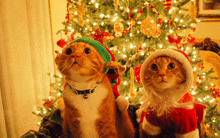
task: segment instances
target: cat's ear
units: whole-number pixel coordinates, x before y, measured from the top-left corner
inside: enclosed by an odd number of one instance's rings
[[[56,65],[58,61],[61,54],[60,52],[56,50],[55,53],[57,53],[57,55],[55,59],[55,60]]]
[[[119,63],[118,63],[114,61],[110,61],[107,63],[106,64],[104,68],[114,69],[118,74],[119,72],[119,75],[123,73],[125,73],[123,72],[127,69]]]

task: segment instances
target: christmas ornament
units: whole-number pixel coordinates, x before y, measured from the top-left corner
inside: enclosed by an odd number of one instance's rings
[[[134,70],[131,66],[130,71],[131,80],[130,84],[129,95],[131,98],[135,98],[137,94],[134,90]]]
[[[111,39],[110,38],[111,34],[107,32],[101,32],[99,28],[97,29],[96,30],[94,34],[92,34],[94,33],[90,34],[94,39],[95,40],[99,41],[99,42],[103,43],[103,41],[107,41]]]
[[[118,1],[120,0],[114,0],[114,4],[115,10],[116,12],[118,8]]]
[[[154,37],[158,36],[158,34],[159,36],[161,32],[160,28],[158,28],[156,23],[151,17],[147,16],[147,18],[142,21],[141,26],[141,32],[149,37],[153,36]]]
[[[172,5],[172,0],[166,0],[162,1],[164,2],[165,9],[171,10],[170,9]]]
[[[115,24],[114,25],[114,30],[116,33],[116,35],[121,35],[124,29],[124,25],[119,21],[121,20],[117,20]]]
[[[134,68],[134,70],[135,74],[134,72],[136,80],[139,85],[141,84],[140,75],[140,71],[142,64],[138,65],[140,66]]]
[[[81,17],[80,18],[79,24],[82,26],[85,24],[85,20]]]
[[[52,107],[53,103],[52,101],[48,101],[44,103],[44,107],[48,109]]]
[[[72,32],[72,34],[70,36],[70,40],[73,41],[74,39],[74,34],[76,33]]]
[[[84,8],[84,4],[80,4],[82,5],[78,5],[78,8],[77,6],[76,10],[79,16],[84,16],[85,14],[85,10],[86,12],[87,8]]]
[[[159,18],[158,20],[158,24],[161,25],[162,25],[163,20]]]
[[[180,43],[182,39],[182,37],[180,36],[176,37],[178,38],[176,39],[170,35],[168,35],[168,42],[171,44],[175,44],[177,47],[178,49],[178,46]]]
[[[68,43],[65,39],[61,39],[57,41],[57,45],[62,48]]]

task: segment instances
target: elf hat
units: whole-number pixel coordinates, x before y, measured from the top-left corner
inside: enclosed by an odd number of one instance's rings
[[[146,74],[144,74],[147,67],[150,62],[151,61],[156,58],[160,56],[167,56],[175,59],[181,63],[186,73],[186,82],[178,85],[182,85],[181,89],[177,90],[172,90],[178,93],[176,100],[179,101],[186,93],[190,91],[193,84],[193,79],[194,79],[193,75],[193,71],[190,60],[189,59],[187,55],[183,51],[176,49],[161,49],[156,51],[147,58],[144,62],[141,68],[140,75],[140,77],[143,84],[144,76]]]
[[[92,46],[96,49],[103,59],[105,64],[109,62],[110,61],[115,61],[115,57],[114,56],[111,52],[104,44],[92,39],[85,37],[81,37],[83,38],[80,38],[67,44],[65,47],[74,43],[79,42],[83,42],[88,44]],[[109,73],[110,71],[106,73],[108,74],[107,75],[110,80],[110,81],[112,85],[113,91],[116,98],[120,95],[118,91],[117,86],[120,84],[121,80],[120,82],[120,77],[118,73],[113,72]]]
[[[110,53],[109,54],[110,50],[109,52],[104,45],[99,42],[92,39],[85,37],[83,37],[78,39],[74,41],[73,41],[66,45],[67,46],[76,42],[82,42],[87,43],[92,46],[96,49],[103,59],[106,65],[107,61],[108,62],[112,59]]]

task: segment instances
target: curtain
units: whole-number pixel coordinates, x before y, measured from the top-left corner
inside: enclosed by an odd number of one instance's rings
[[[0,137],[14,138],[19,137],[30,130],[38,130],[37,122],[41,119],[31,113],[36,110],[38,106],[42,106],[43,102],[42,99],[49,97],[50,85],[50,77],[46,73],[54,73],[53,47],[52,46],[49,7],[48,1],[42,0],[1,0],[0,3],[0,128]]]

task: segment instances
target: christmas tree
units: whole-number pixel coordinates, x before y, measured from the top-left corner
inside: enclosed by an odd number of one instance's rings
[[[175,47],[185,52],[190,58],[194,71],[195,76],[194,81],[195,85],[192,89],[191,94],[195,96],[196,102],[206,105],[207,107],[206,117],[204,122],[208,136],[218,137],[220,128],[219,123],[219,113],[217,109],[216,99],[219,95],[219,91],[215,89],[215,85],[211,81],[216,78],[210,76],[213,70],[206,72],[203,71],[202,61],[199,57],[199,50],[193,46],[195,41],[193,34],[196,28],[196,24],[200,20],[195,17],[195,5],[193,1],[189,0],[147,0],[149,1],[141,0],[71,0],[67,0],[67,13],[63,23],[64,27],[59,30],[57,34],[63,34],[61,39],[57,42],[58,46],[63,47],[69,42],[83,36],[92,38],[105,44],[115,56],[118,63],[119,62],[127,68],[126,72],[121,77],[122,82],[119,87],[119,91],[121,95],[128,99],[131,105],[140,104],[142,86],[140,80],[139,74],[141,65],[146,58],[157,49],[162,49],[170,47]],[[59,102],[59,97],[62,97],[62,76],[50,74],[51,76],[51,95],[48,99],[44,99],[44,107],[40,107],[34,114],[44,117],[57,108],[56,103]],[[186,4],[190,5],[190,9],[185,8]]]

